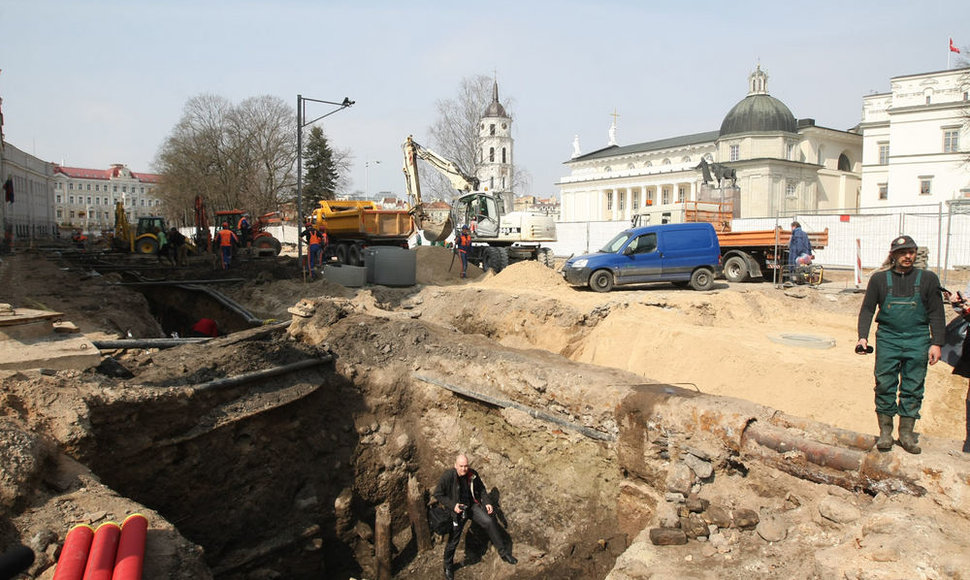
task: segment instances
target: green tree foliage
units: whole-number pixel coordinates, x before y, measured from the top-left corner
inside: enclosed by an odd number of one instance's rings
[[[183,110],[183,115],[163,144],[156,157],[155,166],[161,177],[159,192],[169,216],[178,216],[193,209],[195,196],[202,195],[209,210],[237,208],[246,210],[255,215],[275,210],[295,186],[296,135],[294,110],[277,97],[265,96],[249,98],[236,105],[221,96],[201,95],[189,99]]]
[[[316,208],[320,200],[330,200],[334,199],[340,175],[335,160],[334,152],[330,146],[327,138],[320,126],[313,126],[310,130],[304,146],[303,159],[305,172],[302,189],[304,207],[307,214]]]

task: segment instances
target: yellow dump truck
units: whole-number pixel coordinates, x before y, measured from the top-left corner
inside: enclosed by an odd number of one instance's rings
[[[397,246],[407,248],[409,237],[414,234],[415,228],[411,213],[405,209],[395,209],[391,210],[379,209],[376,203],[371,201],[349,201],[321,200],[318,207],[313,213],[313,225],[328,235],[329,253],[337,257],[341,263],[358,266],[363,265],[363,250],[369,246]]]

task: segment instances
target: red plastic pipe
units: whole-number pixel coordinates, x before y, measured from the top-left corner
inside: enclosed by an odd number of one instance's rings
[[[99,526],[95,532],[83,578],[83,580],[111,580],[121,532],[120,526],[114,522],[105,522]]]
[[[147,518],[141,514],[136,513],[127,517],[121,527],[121,536],[113,571],[112,580],[141,580],[143,568],[148,525]]]
[[[91,545],[95,532],[91,527],[85,524],[79,524],[70,529],[66,536],[55,570],[53,580],[82,580]]]

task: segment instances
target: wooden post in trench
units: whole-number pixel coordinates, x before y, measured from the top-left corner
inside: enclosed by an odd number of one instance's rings
[[[407,508],[417,546],[419,552],[423,552],[431,549],[432,545],[423,488],[414,476],[410,475],[408,480],[407,495]]]
[[[375,524],[375,557],[378,580],[391,580],[392,576],[391,539],[391,516],[389,503],[385,502],[379,506],[376,511]]]

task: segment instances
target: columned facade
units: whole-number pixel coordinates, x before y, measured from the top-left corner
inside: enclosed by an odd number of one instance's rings
[[[557,183],[561,188],[561,221],[629,221],[634,214],[650,211],[676,212],[686,207],[682,202],[721,201],[703,198],[710,195],[698,166],[702,159],[735,169],[740,195],[733,200],[735,217],[767,217],[832,208],[856,207],[861,178],[862,140],[859,134],[816,126],[813,119],[797,120],[783,103],[767,94],[767,76],[759,67],[750,75],[748,96],[736,104],[725,117],[720,130],[624,146],[614,145],[584,155],[576,153],[566,164],[571,172]]]
[[[161,177],[156,174],[133,172],[123,164],[114,164],[108,170],[54,166],[54,209],[57,222],[62,225],[94,232],[114,228],[116,202],[123,201],[128,220],[135,221],[141,216],[159,215],[161,200],[154,194]]]

